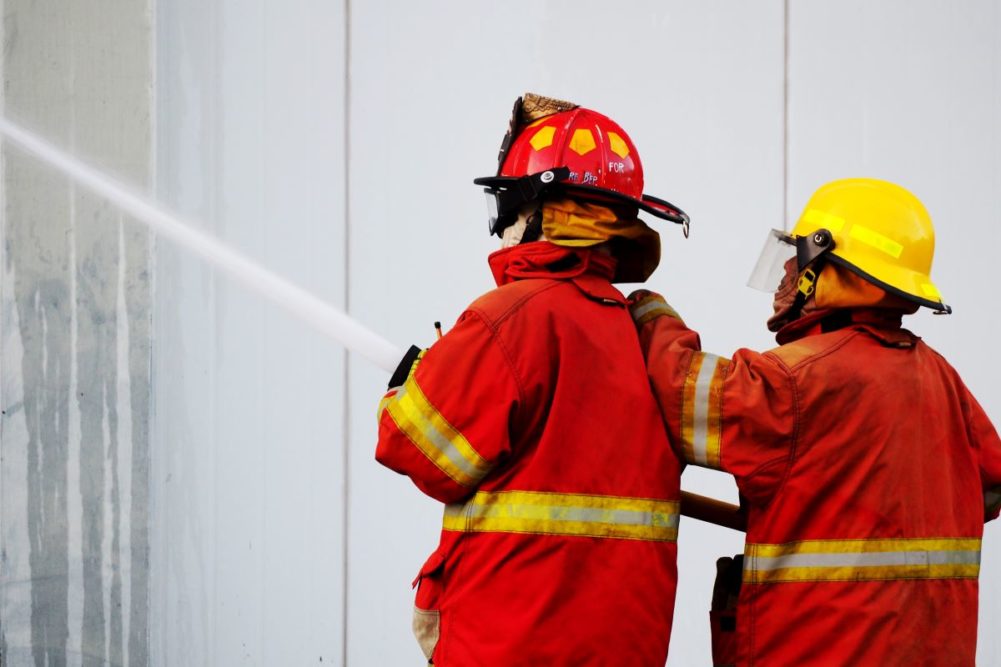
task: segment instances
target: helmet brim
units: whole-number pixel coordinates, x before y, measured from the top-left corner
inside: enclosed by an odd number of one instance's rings
[[[837,254],[836,249],[826,255],[827,259],[840,266],[854,273],[865,280],[889,293],[921,306],[931,309],[937,313],[952,314],[952,308],[941,301],[936,301],[925,298],[890,284],[878,278]]]
[[[683,210],[667,201],[645,194],[639,199],[628,196],[613,190],[584,185],[560,182],[552,185],[553,190],[559,189],[571,194],[579,193],[593,199],[604,199],[619,203],[636,206],[640,209],[658,218],[684,225],[687,233],[687,229],[690,223],[689,217]],[[499,176],[475,178],[473,184],[496,189],[504,189],[514,187],[521,177]]]

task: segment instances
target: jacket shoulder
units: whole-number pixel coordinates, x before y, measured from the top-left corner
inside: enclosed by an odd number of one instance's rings
[[[842,346],[859,333],[852,329],[843,329],[838,331],[805,337],[769,350],[764,354],[778,359],[786,368],[793,369],[820,358]]]
[[[491,325],[496,326],[532,299],[555,288],[568,284],[563,281],[548,279],[532,279],[515,281],[488,292],[477,299],[466,310],[476,313]]]

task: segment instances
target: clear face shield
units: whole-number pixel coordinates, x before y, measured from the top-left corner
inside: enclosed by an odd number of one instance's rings
[[[773,293],[777,290],[780,283],[785,274],[785,265],[789,260],[797,255],[797,247],[794,239],[783,231],[773,229],[769,233],[760,255],[747,283],[749,287],[765,292]]]

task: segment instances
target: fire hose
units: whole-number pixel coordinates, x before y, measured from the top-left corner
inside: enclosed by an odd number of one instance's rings
[[[205,260],[221,272],[358,354],[389,373],[394,371],[404,352],[339,309],[268,269],[214,237],[199,230],[197,226],[167,211],[159,205],[93,167],[55,147],[0,115],[0,134],[13,144],[71,178],[76,182],[113,203],[135,220],[141,222],[161,238],[166,238]],[[688,517],[741,531],[746,529],[746,522],[738,507],[710,498],[682,491],[681,513]]]

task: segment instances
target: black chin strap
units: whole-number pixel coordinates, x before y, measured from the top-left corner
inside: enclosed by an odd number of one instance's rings
[[[798,319],[807,300],[814,292],[820,274],[826,264],[825,254],[834,248],[833,235],[827,229],[820,229],[813,233],[796,239],[797,261],[799,272],[797,291],[790,313],[793,319]]]
[[[520,244],[528,243],[537,241],[542,235],[542,205],[540,203],[534,212],[528,216],[526,227],[521,239]]]
[[[817,261],[813,266],[807,268],[800,276],[796,295],[789,313],[790,321],[796,320],[800,318],[804,306],[809,297],[814,293],[817,279],[822,267],[822,262]]]

